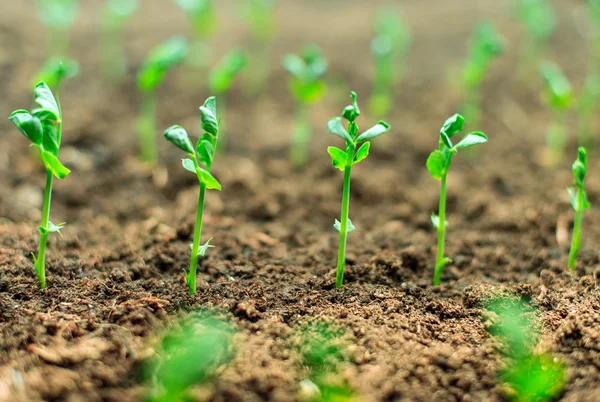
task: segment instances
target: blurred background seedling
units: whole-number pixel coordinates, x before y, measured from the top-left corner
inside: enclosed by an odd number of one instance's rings
[[[56,88],[62,78],[72,78],[77,76],[80,70],[80,66],[78,62],[67,58],[53,58],[48,60],[34,76],[35,77],[31,80],[33,89],[40,82],[44,82],[51,88]]]
[[[100,14],[100,67],[102,75],[106,78],[112,81],[119,82],[125,77],[127,70],[127,60],[123,46],[123,28],[126,24],[128,20],[139,8],[139,0],[106,0],[103,8]]]
[[[248,52],[248,71],[246,82],[246,88],[250,95],[255,95],[263,90],[270,75],[270,57],[271,59],[270,45],[275,35],[276,31],[275,9],[277,4],[277,0],[246,0],[244,18],[251,34],[251,43]]]
[[[60,58],[68,56],[70,40],[70,29],[77,19],[79,15],[79,5],[78,0],[36,0],[36,4],[40,21],[48,28],[47,43],[47,58]]]
[[[193,39],[190,45],[190,57],[186,60],[190,66],[198,68],[205,68],[209,66],[213,58],[213,52],[210,43],[211,36],[217,31],[218,21],[216,10],[216,0],[175,0],[180,7],[187,15],[192,27],[193,33]]]

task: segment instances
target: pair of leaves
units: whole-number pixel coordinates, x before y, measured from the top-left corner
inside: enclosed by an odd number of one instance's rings
[[[200,257],[204,257],[206,254],[209,248],[214,248],[214,246],[209,243],[213,240],[212,239],[211,237],[205,244],[199,247],[197,255]],[[193,244],[190,244],[190,248],[193,252]]]
[[[322,55],[322,53],[319,47],[315,45],[308,45],[301,55],[291,54],[285,55],[282,61],[282,63],[285,69],[296,78],[304,83],[310,83],[318,80],[327,72],[328,64]]]
[[[197,175],[199,181],[209,189],[213,189],[221,191],[222,187],[218,181],[211,173],[204,169],[198,166],[192,159],[187,158],[182,160],[182,164],[185,169]]]
[[[163,79],[166,72],[183,62],[187,56],[189,51],[189,45],[187,39],[183,37],[172,37],[162,44],[152,50],[150,54],[138,76],[138,88],[143,91],[153,91]]]
[[[440,135],[443,144],[446,148],[443,150],[434,150],[429,156],[426,163],[427,168],[431,176],[436,179],[441,179],[446,173],[451,161],[452,154],[461,149],[463,149],[487,142],[487,138],[482,132],[475,132],[467,134],[459,143],[453,146],[448,136],[442,131]]]
[[[32,84],[36,84],[40,82],[45,82],[49,88],[58,86],[63,78],[72,78],[78,75],[80,70],[80,66],[78,62],[70,59],[51,58],[53,59],[48,60],[36,74]]]
[[[46,227],[42,227],[42,226],[38,227],[39,232],[43,234],[55,233],[59,233],[62,237],[62,235],[60,231],[66,224],[66,222],[62,222],[57,225],[49,221]]]
[[[243,71],[247,64],[247,58],[244,52],[237,50],[233,50],[225,56],[222,60],[211,72],[209,78],[209,86],[214,93],[224,93],[230,88],[237,75]]]
[[[367,141],[384,134],[389,131],[391,127],[388,123],[384,121],[380,121],[374,126],[369,129],[360,135],[354,140],[347,130],[343,127],[342,120],[339,116],[330,120],[327,125],[328,131],[335,135],[336,135],[343,139],[347,142],[357,144],[362,142]]]
[[[328,147],[328,152],[332,159],[333,166],[339,170],[344,171],[347,166],[351,166],[356,164],[360,162],[365,159],[369,154],[370,146],[370,142],[365,142],[358,150],[352,158],[352,162],[348,165],[348,154],[342,150],[336,147]]]
[[[347,224],[347,233],[350,233],[355,231],[356,229],[351,220],[348,217]],[[337,219],[335,219],[334,226],[335,229],[339,232],[341,232],[341,222]]]
[[[437,214],[433,213],[432,213],[430,217],[433,225],[436,229],[439,228],[440,220],[439,216]],[[448,221],[446,220],[444,220],[444,227],[447,227],[448,225]]]

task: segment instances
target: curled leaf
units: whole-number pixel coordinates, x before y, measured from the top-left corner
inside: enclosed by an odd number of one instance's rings
[[[387,122],[383,121],[379,121],[375,126],[366,131],[357,138],[357,142],[367,141],[371,139],[386,133],[390,130],[390,126]]]
[[[47,151],[40,150],[41,157],[44,164],[47,170],[51,171],[54,176],[60,179],[63,179],[69,175],[71,171],[63,165],[57,157],[53,154]]]
[[[30,114],[27,110],[18,110],[13,112],[9,118],[21,132],[24,136],[28,138],[31,142],[38,145],[42,143],[43,131],[41,122],[39,118]]]
[[[353,138],[350,135],[347,130],[342,126],[342,120],[339,116],[330,120],[327,125],[328,131],[338,136],[348,142],[354,142]]]
[[[178,125],[175,125],[168,128],[164,133],[164,137],[170,142],[188,154],[192,156],[195,152],[191,140],[190,140],[186,131],[184,128]]]

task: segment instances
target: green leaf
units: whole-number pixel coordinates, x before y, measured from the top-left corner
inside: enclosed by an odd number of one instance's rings
[[[198,255],[200,257],[204,257],[209,248],[214,248],[214,246],[210,245],[210,243],[212,240],[212,238],[210,238],[205,244],[199,247],[197,256]],[[193,252],[193,244],[190,244],[190,248],[192,249]]]
[[[42,123],[43,127],[43,133],[42,146],[44,150],[58,156],[59,148],[60,147],[57,129],[53,122],[47,120]]]
[[[444,145],[450,149],[454,148],[453,147],[452,143],[448,135],[444,132],[440,132],[440,138]]]
[[[205,102],[205,105],[199,108],[201,115],[201,126],[203,130],[215,136],[218,136],[219,125],[216,113],[216,100],[213,96]],[[208,102],[208,107],[206,106]]]
[[[220,191],[222,189],[221,185],[217,180],[217,179],[212,176],[211,173],[205,170],[200,168],[198,171],[200,175],[200,182],[205,185],[207,189],[214,189]]]
[[[370,146],[370,142],[366,141],[368,142],[363,143],[359,149],[354,157],[353,161],[353,165],[358,163],[365,159],[369,154]]]
[[[187,134],[186,130],[182,127],[178,125],[175,125],[168,128],[164,133],[164,137],[170,142],[185,152],[190,155],[194,155],[195,151],[194,150],[193,145]]]
[[[480,132],[473,132],[468,134],[457,144],[454,147],[455,150],[467,148],[479,144],[485,143],[489,140],[486,135]]]
[[[347,106],[344,110],[342,114],[343,117],[347,120],[351,122],[354,122],[359,115],[360,117],[360,110],[358,106],[357,99],[357,95],[353,90],[351,93],[352,103],[352,105]]]
[[[347,226],[347,233],[350,233],[355,231],[356,229],[355,227],[349,218],[348,217]],[[339,233],[341,230],[341,222],[337,219],[335,219],[334,227]]]
[[[24,110],[17,110],[12,113],[9,118],[22,134],[27,138],[33,143],[38,145],[41,144],[42,139],[43,135],[43,131],[40,119],[35,116],[31,115],[28,111]]]
[[[198,141],[196,150],[197,152],[198,158],[201,163],[207,167],[211,167],[214,156],[215,151],[211,141],[202,138]]]
[[[184,158],[186,159],[182,159],[182,166],[187,170],[195,174],[197,173],[196,170],[196,166],[192,160],[188,158]]]
[[[33,114],[37,116],[42,120],[46,119],[60,122],[61,118],[59,108],[55,98],[47,84],[45,82],[41,82],[36,85],[34,92],[34,100],[40,108],[33,110]]]
[[[389,131],[390,130],[390,126],[387,122],[383,121],[379,121],[377,124],[359,136],[356,141],[359,142],[366,141],[381,135]]]
[[[71,171],[63,165],[57,157],[53,154],[47,151],[40,150],[40,153],[44,164],[47,170],[52,171],[53,175],[60,179],[63,179],[69,175]]]
[[[569,187],[568,186],[567,190],[570,196],[571,205],[576,212],[578,208],[577,205],[577,194],[578,190],[577,188]]]
[[[439,226],[440,220],[438,215],[432,212],[430,217],[433,225],[436,229],[440,227]],[[446,220],[444,220],[445,226],[446,228],[448,225],[448,221]]]
[[[432,177],[436,179],[440,179],[444,176],[446,168],[446,162],[447,158],[445,154],[438,150],[434,150],[430,155],[427,160],[426,165],[429,172]]]
[[[440,133],[444,132],[450,138],[463,130],[464,118],[459,114],[455,114],[446,120],[441,129],[440,128]]]
[[[148,58],[139,73],[137,82],[139,89],[143,91],[151,91],[155,89],[162,80],[167,71],[168,71],[184,61],[189,51],[189,45],[187,40],[183,37],[172,37],[152,50]]]
[[[60,231],[66,224],[66,222],[58,223],[60,224],[56,225],[49,221],[47,226],[45,229],[47,233],[58,233],[62,238],[62,234]],[[40,231],[42,230],[40,226]]]
[[[339,116],[330,120],[327,125],[328,131],[338,136],[348,142],[354,142],[353,138],[350,135],[342,125],[342,120]]]
[[[344,171],[346,167],[347,163],[348,155],[342,150],[336,147],[330,146],[332,147],[328,147],[328,152],[332,159],[333,166],[339,170]]]
[[[233,50],[226,55],[217,66],[212,69],[209,75],[209,86],[212,92],[219,94],[223,93],[229,89],[237,75],[243,71],[247,64],[247,58],[244,52],[237,50]]]
[[[302,102],[307,104],[311,104],[319,100],[326,93],[327,87],[324,81],[317,81],[305,82],[299,79],[295,78],[290,81],[290,89],[296,98]]]
[[[587,166],[587,155],[585,147],[579,147],[578,152],[578,159],[574,162],[572,166],[572,170],[575,180],[576,186],[581,188],[584,186],[584,182],[586,174]]]
[[[304,60],[300,56],[293,54],[288,54],[283,57],[282,64],[285,69],[290,73],[297,78],[301,78],[304,74],[306,68],[306,64]]]
[[[62,78],[71,78],[77,76],[79,73],[80,67],[78,62],[70,59],[52,58],[44,64],[35,76],[33,84],[43,81],[51,88],[56,87],[61,82]]]

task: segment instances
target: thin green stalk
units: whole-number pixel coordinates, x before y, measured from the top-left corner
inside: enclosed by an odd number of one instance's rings
[[[37,274],[41,289],[46,289],[45,260],[45,254],[49,232],[46,230],[40,230],[40,240],[38,256],[35,261],[35,269]],[[50,214],[51,198],[53,180],[53,176],[52,172],[48,170],[47,173],[42,219],[40,227],[46,229],[48,226]]]
[[[547,135],[547,148],[548,150],[549,164],[555,166],[561,163],[564,155],[564,150],[567,140],[566,124],[567,112],[562,110],[558,110],[553,112],[552,120],[549,127]]]
[[[140,141],[141,153],[141,160],[145,162],[154,163],[158,160],[156,141],[156,94],[152,91],[144,91],[140,114],[138,129],[138,133]]]
[[[290,152],[290,158],[294,166],[299,167],[306,164],[308,156],[308,146],[311,132],[309,118],[309,106],[302,102],[299,102],[296,111],[296,118],[293,137]]]
[[[578,188],[577,197],[577,208],[576,212],[572,237],[572,243],[569,256],[569,260],[568,265],[570,270],[574,270],[576,266],[576,258],[580,247],[582,219],[585,201],[585,194],[583,190]]]
[[[126,75],[126,64],[121,39],[121,31],[119,28],[106,26],[103,30],[101,37],[101,71],[103,76],[113,81],[119,81]]]
[[[199,251],[202,228],[203,211],[204,207],[204,201],[206,190],[206,185],[201,183],[200,188],[196,221],[195,228],[191,259],[190,269],[187,275],[187,283],[190,294],[192,295],[196,293],[196,278],[198,261],[199,257],[198,252]]]
[[[48,48],[50,53],[48,57],[66,57],[68,54],[70,38],[70,34],[68,29],[50,29],[50,33],[48,37]]]
[[[349,208],[350,196],[351,172],[352,166],[350,164],[345,167],[344,176],[344,181],[342,201],[340,227],[340,240],[338,256],[338,262],[336,276],[336,288],[342,288],[346,258],[345,254],[346,250],[348,228]],[[347,155],[354,155],[355,149],[355,144],[348,148],[352,150]]]
[[[445,227],[446,197],[446,181],[447,175],[443,174],[441,181],[441,185],[438,216],[439,217],[438,230],[438,242],[436,263],[433,282],[434,286],[439,286],[441,283],[441,276],[443,268],[446,264],[446,260],[444,256],[445,240]]]

